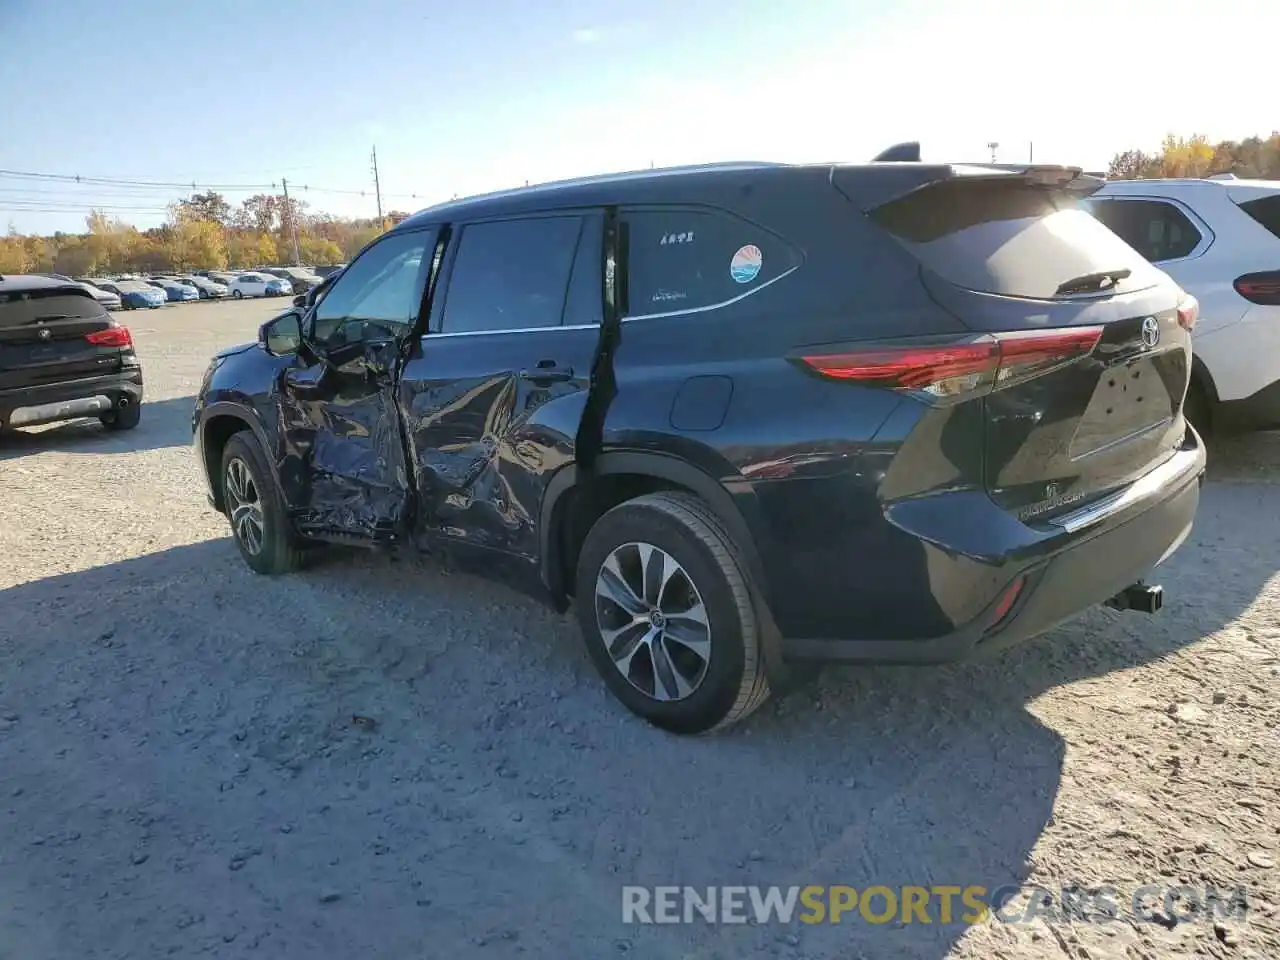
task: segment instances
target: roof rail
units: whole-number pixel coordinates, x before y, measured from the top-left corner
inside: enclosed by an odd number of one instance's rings
[[[921,162],[921,150],[919,141],[912,141],[894,144],[874,157],[872,162]]]

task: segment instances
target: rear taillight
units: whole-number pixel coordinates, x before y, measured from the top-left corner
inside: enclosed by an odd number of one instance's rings
[[[807,355],[800,358],[807,366],[825,377],[920,394],[934,402],[947,403],[1011,386],[1067,365],[1091,353],[1101,339],[1103,327],[1088,327],[992,334],[965,343],[937,345],[883,346],[823,355]]]
[[[1280,271],[1263,271],[1244,275],[1236,279],[1233,284],[1236,291],[1244,298],[1255,304],[1275,306],[1280,304]]]
[[[114,326],[87,334],[85,338],[89,343],[98,346],[121,348],[132,348],[133,344],[130,333],[127,327],[119,326]]]
[[[1196,298],[1188,294],[1184,296],[1177,308],[1177,321],[1180,327],[1189,332],[1193,331],[1199,316],[1199,304]]]

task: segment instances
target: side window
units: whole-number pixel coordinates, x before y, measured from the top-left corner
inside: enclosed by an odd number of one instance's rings
[[[369,248],[354,261],[316,306],[313,315],[311,336],[320,345],[331,348],[366,340],[382,340],[403,337],[413,327],[419,312],[425,282],[437,236],[435,229],[389,235]]]
[[[1156,263],[1187,256],[1201,243],[1202,235],[1192,222],[1175,204],[1157,200],[1095,198],[1090,203],[1094,216],[1148,260]]]
[[[799,253],[779,237],[726,212],[667,208],[628,210],[621,215],[626,263],[626,315],[637,316],[678,312],[720,305],[749,293],[794,268],[800,261]]]
[[[443,333],[495,331],[552,327],[562,323],[570,277],[583,220],[575,215],[471,224],[462,229],[448,284],[441,325]]]

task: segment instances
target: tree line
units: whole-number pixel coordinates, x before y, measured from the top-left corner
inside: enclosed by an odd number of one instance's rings
[[[1142,179],[1180,177],[1202,178],[1222,173],[1232,173],[1241,178],[1280,179],[1280,130],[1265,138],[1255,136],[1239,141],[1227,140],[1212,144],[1202,134],[1184,138],[1172,135],[1165,138],[1158,153],[1149,154],[1139,150],[1127,150],[1116,155],[1109,164],[1108,177],[1112,179]]]
[[[304,201],[273,194],[256,194],[234,207],[218,192],[208,191],[173,203],[163,226],[142,230],[95,208],[86,218],[86,231],[80,234],[59,232],[49,236],[19,234],[11,225],[6,236],[0,236],[0,273],[58,273],[70,276],[93,276],[118,273],[183,272],[199,269],[238,269],[295,263],[294,236],[296,227],[298,263],[315,265],[346,262],[373,238],[409,215],[395,210],[381,221],[374,218],[344,218],[310,211]]]

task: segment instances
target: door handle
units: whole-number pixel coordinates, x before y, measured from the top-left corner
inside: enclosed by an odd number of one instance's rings
[[[552,360],[543,360],[538,362],[537,366],[531,370],[521,370],[519,374],[520,378],[539,384],[570,381],[575,376],[572,366],[561,366]]]

